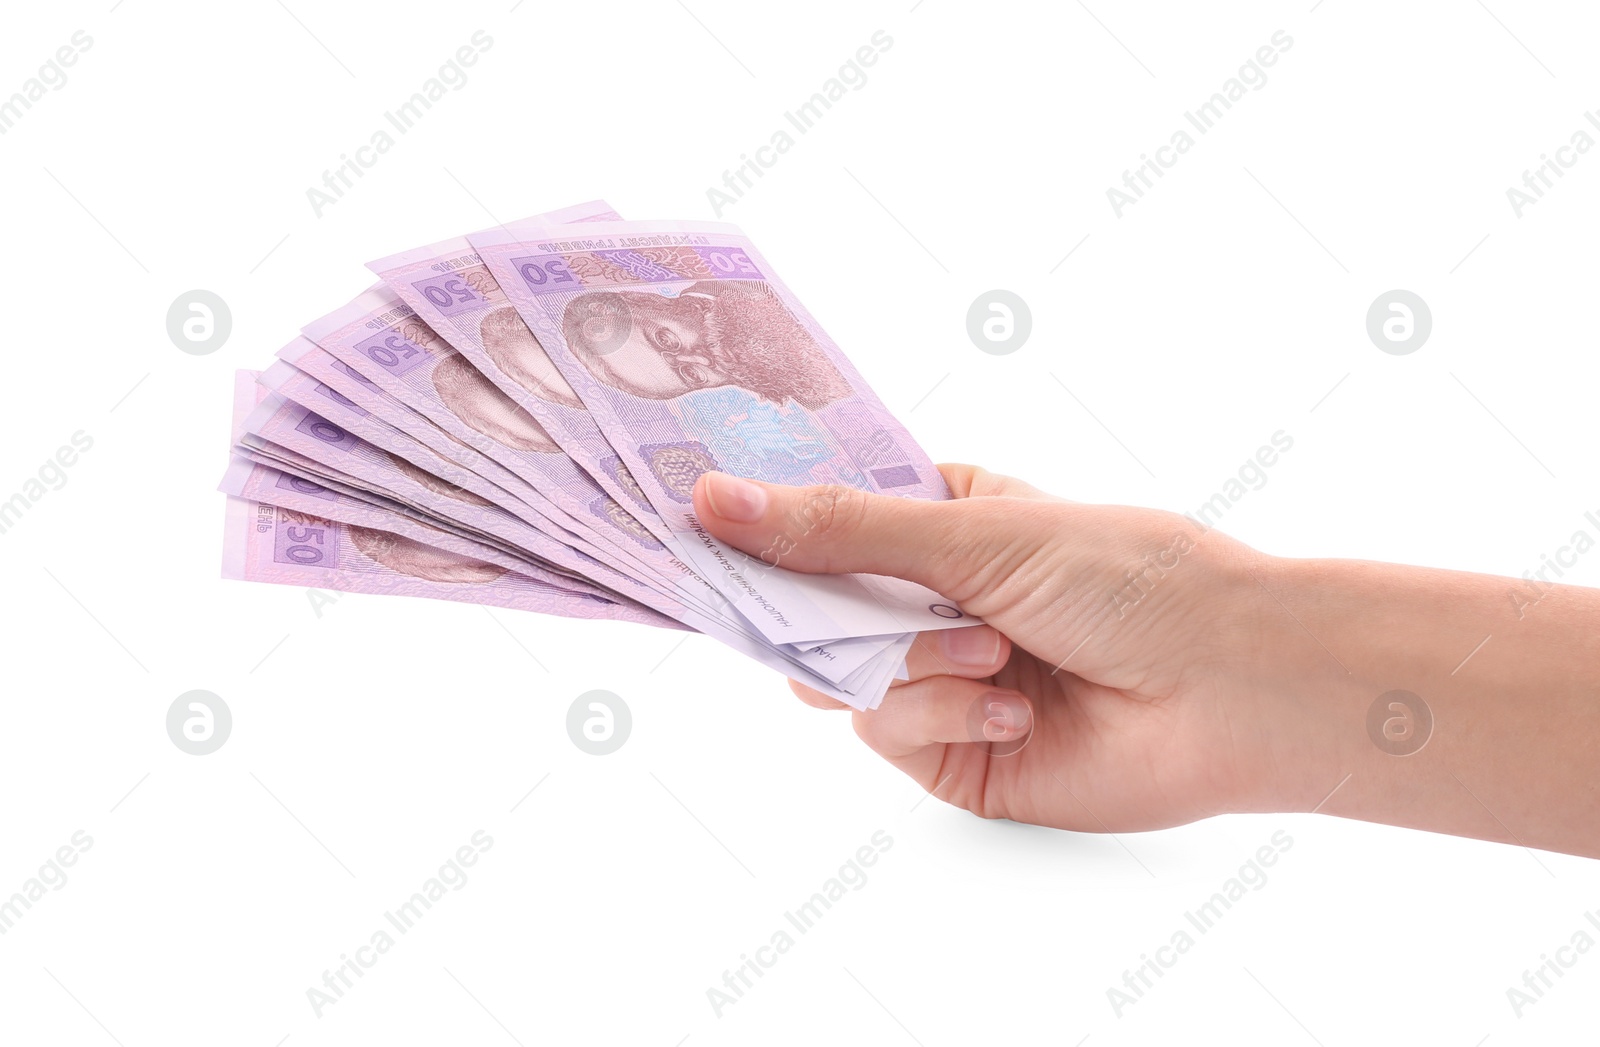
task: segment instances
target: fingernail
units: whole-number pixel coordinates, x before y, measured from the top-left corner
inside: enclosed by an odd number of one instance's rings
[[[986,667],[993,664],[999,655],[1001,640],[999,632],[989,628],[980,626],[945,630],[939,633],[940,647],[945,657],[961,666]]]
[[[983,735],[988,740],[995,741],[1019,737],[1028,731],[1031,719],[1031,711],[1027,703],[1014,693],[995,691],[984,696],[982,700],[986,718],[983,724]]]
[[[744,479],[721,473],[706,473],[706,495],[713,513],[726,520],[742,523],[750,523],[761,519],[767,507],[768,497],[765,489]]]

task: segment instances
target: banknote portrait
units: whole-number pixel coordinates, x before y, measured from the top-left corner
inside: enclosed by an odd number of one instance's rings
[[[513,306],[502,306],[485,315],[480,324],[480,337],[486,353],[505,374],[527,391],[545,400],[580,409],[585,406],[563,377]]]
[[[351,525],[348,529],[353,544],[365,556],[397,573],[433,582],[448,584],[479,584],[493,581],[508,572],[504,568],[426,545],[393,533]]]
[[[562,318],[564,335],[574,354],[597,380],[609,387],[644,398],[666,400],[702,389],[734,385],[780,407],[790,400],[812,411],[852,394],[852,388],[813,338],[765,282],[703,281],[689,286],[674,298],[642,291],[596,291],[583,293],[568,303]]]
[[[545,432],[531,415],[518,406],[463,356],[452,355],[440,362],[433,372],[432,381],[442,403],[467,426],[505,446],[520,450],[544,453],[559,453],[561,449]]]
[[[437,476],[400,456],[384,452],[389,461],[406,477],[435,494],[484,507],[490,507],[493,503],[443,478]]]

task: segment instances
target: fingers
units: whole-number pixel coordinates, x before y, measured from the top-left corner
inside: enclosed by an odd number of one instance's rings
[[[878,709],[853,713],[856,733],[875,751],[889,760],[902,760],[932,745],[972,742],[1004,743],[1026,738],[1033,728],[1033,711],[1029,699],[1017,691],[999,688],[984,682],[940,675],[889,690]],[[804,703],[820,709],[846,709],[850,707],[791,679],[790,687]]]
[[[1028,744],[1037,725],[1031,701],[1021,693],[983,682],[945,675],[939,675],[889,690],[877,710],[853,713],[852,722],[857,734],[868,746],[930,792],[938,792],[950,777],[957,780],[942,798],[988,817],[995,808],[984,800],[984,788],[990,777],[990,761],[1016,754]],[[843,708],[847,706],[791,680],[791,687],[802,700],[819,708]]]
[[[991,676],[1007,663],[1011,653],[1010,640],[990,625],[970,627],[921,633],[906,656],[909,677],[907,681],[896,681],[891,687],[904,686],[936,675],[947,675],[975,679]]]
[[[712,472],[699,477],[692,496],[700,522],[716,537],[768,563],[810,573],[868,572],[913,580],[936,589],[954,573],[960,573],[956,559],[982,559],[976,534],[969,534],[969,517],[959,502],[916,500],[879,495],[841,486],[793,487],[752,481]]]
[[[806,685],[790,678],[788,682],[791,689],[802,702],[815,708],[826,710],[834,710],[847,709],[851,707]]]
[[[937,676],[890,690],[877,710],[854,713],[853,720],[857,735],[875,752],[896,764],[916,757],[931,747],[951,743],[1003,743],[1025,738],[1033,727],[1033,712],[1030,701],[1018,691],[997,688],[987,683],[948,676]]]
[[[936,466],[946,481],[954,498],[961,499],[972,497],[1016,497],[1039,500],[1066,501],[1057,497],[1041,491],[1022,480],[991,472],[978,466],[959,463],[947,463]]]

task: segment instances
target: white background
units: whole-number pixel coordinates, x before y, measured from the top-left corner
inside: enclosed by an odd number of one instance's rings
[[[732,3],[194,3],[102,0],[20,6],[0,36],[0,97],[8,96],[80,28],[94,45],[0,140],[7,388],[0,499],[11,496],[79,429],[94,446],[0,541],[6,620],[0,896],[16,890],[78,829],[94,839],[69,876],[0,938],[0,1037],[11,1043],[156,1044],[915,1043],[1566,1043],[1593,1036],[1600,949],[1518,1018],[1505,993],[1600,908],[1600,867],[1591,861],[1316,817],[1240,817],[1113,839],[983,821],[929,799],[858,744],[844,717],[803,708],[777,678],[703,639],[442,604],[348,596],[316,615],[304,591],[218,580],[231,371],[264,365],[297,328],[370,284],[365,259],[600,195],[630,218],[713,218],[706,193],[881,28],[894,40],[875,68],[722,217],[741,224],[936,460],[973,460],[1076,499],[1196,509],[1280,428],[1295,445],[1220,526],[1275,554],[1368,557],[1520,576],[1600,510],[1596,486],[1594,260],[1600,157],[1587,155],[1519,219],[1505,193],[1600,106],[1593,11],[1584,5],[1490,1],[1183,4]],[[454,891],[320,1019],[305,995],[479,828],[495,843]],[[1117,218],[1105,193],[1281,28],[1294,46],[1146,197]],[[1120,1018],[1106,994],[1280,828],[1294,840],[1269,877]],[[454,90],[320,218],[305,193],[481,28],[494,45]],[[720,1018],[705,995],[880,828],[894,839],[870,875]],[[967,306],[989,288],[1013,289],[1032,305],[1032,338],[1009,357],[980,353],[965,335]],[[566,708],[591,688],[614,690],[633,709],[634,734],[613,756],[586,756],[566,736]],[[1414,355],[1380,353],[1364,332],[1367,307],[1390,288],[1411,289],[1432,306],[1433,335]],[[227,700],[234,733],[214,755],[186,756],[165,735],[168,705],[195,687]],[[168,305],[198,287],[231,305],[232,338],[209,357],[180,353],[165,334]],[[1600,584],[1600,551],[1567,577]],[[1538,694],[1506,694],[1537,717]]]

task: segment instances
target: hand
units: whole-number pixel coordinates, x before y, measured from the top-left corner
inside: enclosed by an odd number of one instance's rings
[[[1049,497],[1020,481],[959,465],[941,467],[955,498],[941,502],[899,499],[842,488],[789,488],[707,473],[695,486],[694,501],[701,522],[719,539],[797,571],[889,574],[924,584],[988,621],[985,626],[921,634],[908,658],[911,681],[892,687],[877,711],[853,714],[856,731],[870,746],[937,796],[979,814],[1087,831],[1149,830],[1229,811],[1318,812],[1600,857],[1600,782],[1591,771],[1600,740],[1600,589],[1368,562],[1270,557],[1176,514],[1137,508],[1083,505]],[[821,708],[844,706],[797,684],[801,698]]]
[[[911,680],[893,685],[878,710],[853,713],[854,729],[868,745],[937,796],[980,815],[1088,831],[1138,830],[1169,826],[1240,807],[1256,790],[1262,710],[1231,672],[1251,639],[1228,609],[1256,585],[1248,572],[1258,554],[1177,514],[1137,508],[1086,506],[1053,498],[1019,481],[959,464],[941,467],[955,499],[945,502],[912,501],[841,488],[791,488],[708,473],[693,491],[698,518],[718,539],[802,572],[864,572],[896,576],[924,584],[985,619],[988,625],[920,634],[907,659]],[[820,708],[847,707],[793,681],[801,700]]]

